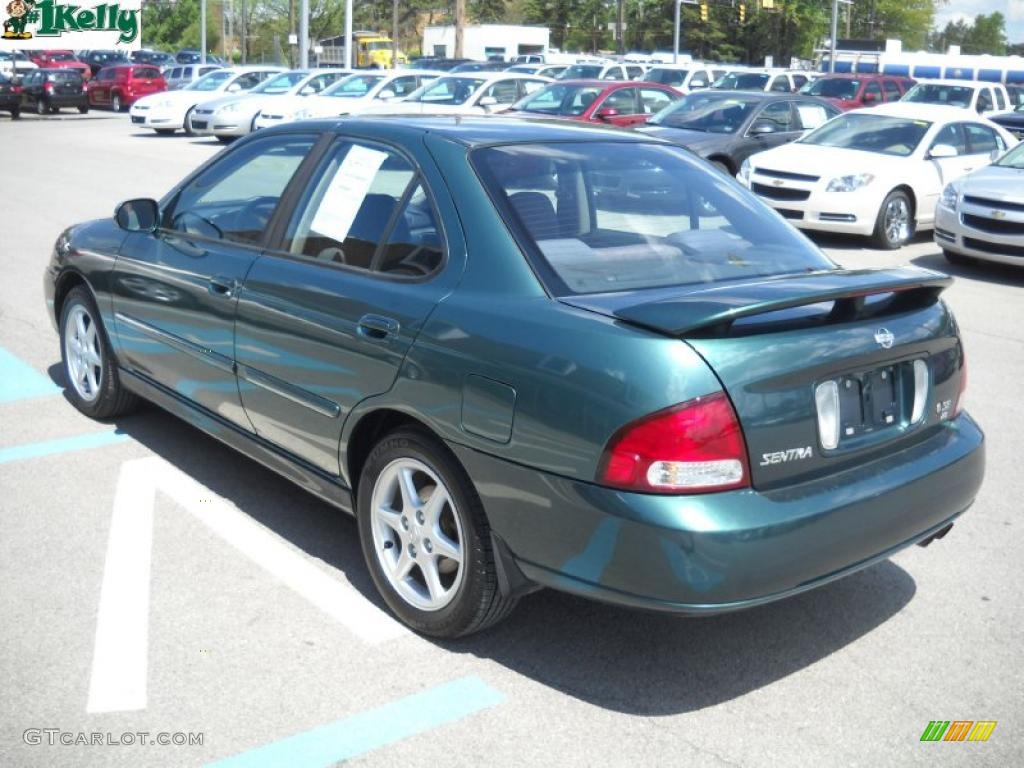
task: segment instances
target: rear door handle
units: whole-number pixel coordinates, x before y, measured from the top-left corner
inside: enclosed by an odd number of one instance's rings
[[[208,287],[211,294],[218,297],[227,298],[231,298],[234,294],[238,285],[237,281],[232,278],[221,276],[215,276],[210,278]]]
[[[387,317],[371,314],[366,314],[361,317],[358,322],[358,331],[359,335],[370,340],[379,341],[384,340],[392,336],[397,335],[400,327],[398,321]]]

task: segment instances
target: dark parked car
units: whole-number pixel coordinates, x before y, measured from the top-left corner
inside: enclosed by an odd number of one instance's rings
[[[90,50],[83,56],[81,60],[90,66],[93,77],[104,67],[130,63],[128,59],[123,52],[115,50]]]
[[[799,92],[806,95],[815,96],[827,100],[842,110],[847,110],[873,106],[883,103],[898,101],[917,82],[911,78],[887,75],[865,74],[831,74],[819,78],[805,85]]]
[[[0,72],[0,111],[8,112],[14,120],[20,116],[21,94],[21,86],[10,77]]]
[[[167,85],[158,68],[151,65],[126,64],[103,68],[87,86],[88,100],[90,105],[95,107],[106,106],[117,112],[125,111],[141,97],[166,90]]]
[[[79,60],[71,50],[54,49],[48,50],[30,51],[26,52],[34,63],[41,68],[65,68],[77,70],[87,81],[92,75],[92,71],[88,64]]]
[[[1005,128],[1015,135],[1019,139],[1024,140],[1024,103],[1013,111],[992,115],[988,118]]]
[[[815,128],[841,112],[838,108],[822,100],[797,94],[779,94],[763,92],[736,92],[704,90],[688,96],[654,116],[636,130],[681,144],[734,176],[746,158],[753,154],[797,139],[807,130]]]
[[[22,109],[33,109],[40,115],[57,112],[62,108],[73,107],[83,114],[89,111],[85,82],[77,70],[61,69],[37,69],[22,77]]]
[[[644,122],[651,116],[678,100],[683,96],[672,87],[656,83],[641,83],[628,81],[573,80],[554,82],[520,100],[507,113],[511,115],[562,118],[621,126],[628,126]]]
[[[422,57],[410,61],[409,67],[413,69],[435,71],[449,71],[455,67],[470,61],[469,59],[459,58]]]
[[[148,64],[160,67],[171,66],[176,62],[175,57],[170,54],[165,52],[146,49],[140,49],[130,53],[129,58],[132,63],[141,64]]]
[[[457,65],[448,70],[452,74],[467,72],[502,71],[508,68],[508,64],[502,61],[489,61],[485,62],[475,61],[469,61]]]
[[[880,561],[903,547],[942,538],[975,497],[984,472],[983,432],[961,408],[966,374],[957,324],[939,295],[952,279],[919,267],[843,270],[762,203],[682,148],[631,132],[561,122],[459,117],[298,122],[253,133],[212,158],[159,201],[138,198],[119,205],[114,217],[76,225],[59,236],[44,277],[45,300],[60,338],[68,398],[87,416],[116,419],[142,395],[356,516],[365,561],[384,600],[402,621],[424,634],[449,637],[477,631],[508,615],[518,596],[542,585],[606,601],[686,614],[704,614],[756,605],[793,595]],[[597,193],[601,185],[628,173],[649,183],[633,185],[643,216]],[[292,514],[304,513],[301,493]]]

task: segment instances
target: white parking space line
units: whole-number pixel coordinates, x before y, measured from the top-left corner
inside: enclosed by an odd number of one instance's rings
[[[351,587],[322,570],[239,509],[158,456],[124,462],[119,475],[101,595],[87,712],[106,712],[145,709],[146,694],[152,519],[157,490],[167,495],[208,528],[305,599],[339,622],[366,644],[374,645],[406,636],[411,632]]]

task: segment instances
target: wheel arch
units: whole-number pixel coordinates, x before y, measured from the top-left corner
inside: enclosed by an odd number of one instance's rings
[[[904,184],[898,184],[887,193],[886,197],[893,192],[900,191],[905,193],[909,199],[912,210],[911,211],[911,217],[914,222],[916,229],[918,209],[917,197],[912,187],[908,184],[902,183]]]
[[[84,285],[90,294],[94,302],[99,306],[95,291],[83,274],[74,268],[66,268],[57,277],[54,288],[54,318],[59,326],[64,303],[71,290],[80,285]]]
[[[720,163],[726,167],[733,176],[735,176],[738,170],[729,156],[719,153],[717,153],[712,155],[708,156],[707,161],[713,163]]]
[[[359,479],[363,466],[381,436],[401,427],[414,427],[422,430],[444,445],[444,440],[425,422],[406,412],[388,407],[380,407],[358,415],[357,419],[342,442],[342,464],[347,473],[354,500],[357,496]]]

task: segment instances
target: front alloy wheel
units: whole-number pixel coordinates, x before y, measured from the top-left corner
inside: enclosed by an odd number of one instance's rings
[[[119,113],[123,111],[123,104],[120,94],[115,94],[112,96],[111,107],[114,112]]]
[[[79,303],[74,305],[66,314],[64,333],[64,348],[68,379],[76,394],[86,403],[93,403],[99,396],[103,374],[103,354],[96,322],[84,304]]]
[[[881,248],[889,250],[896,249],[905,244],[913,236],[913,213],[911,201],[906,193],[896,189],[888,195],[881,206],[876,222],[875,233],[875,241]]]

